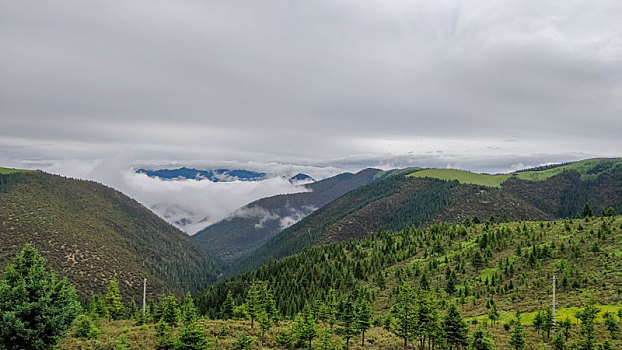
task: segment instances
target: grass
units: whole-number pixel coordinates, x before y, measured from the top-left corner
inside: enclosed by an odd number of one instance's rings
[[[454,169],[427,169],[419,171],[406,175],[410,177],[424,178],[428,177],[446,180],[456,180],[461,183],[478,185],[492,187],[500,187],[502,183],[512,176],[508,174],[496,175],[480,174],[462,170]]]
[[[412,173],[423,169],[419,167],[407,167],[409,168],[399,169],[395,169],[383,171],[380,171],[374,175],[373,180],[377,180],[385,178],[391,176],[400,175],[404,175]]]
[[[583,308],[577,307],[565,307],[559,308],[556,309],[556,319],[558,322],[568,317],[572,323],[578,323],[578,319],[574,315]],[[600,311],[596,320],[596,322],[604,322],[603,315],[606,312],[610,312],[616,315],[618,311],[622,306],[618,303],[606,305],[600,304],[596,304],[596,306]],[[515,317],[515,311],[499,311],[500,317],[498,321],[501,324],[511,322]],[[525,312],[521,313],[522,324],[527,325],[531,325],[535,318],[537,311]],[[475,319],[480,323],[485,324],[489,321],[487,314],[483,314],[472,317],[466,318],[469,322]]]
[[[31,170],[18,169],[10,168],[6,168],[0,167],[0,174],[6,174],[19,173],[34,172]]]
[[[605,159],[601,158],[597,158],[593,159],[589,159],[568,164],[548,169],[542,170],[518,172],[516,174],[519,179],[533,181],[542,181],[566,171],[577,171],[583,180],[588,179],[604,172],[609,171],[617,167],[622,167],[622,159],[620,158]]]

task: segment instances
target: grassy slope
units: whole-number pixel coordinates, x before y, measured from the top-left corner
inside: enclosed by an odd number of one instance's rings
[[[21,173],[25,173],[34,172],[31,170],[27,170],[10,168],[6,168],[0,167],[0,174],[6,174]]]
[[[455,169],[429,169],[414,171],[406,176],[420,178],[429,177],[447,180],[456,180],[462,183],[493,187],[500,187],[502,183],[514,176],[522,180],[535,181],[543,181],[567,171],[575,171],[580,174],[582,180],[587,180],[592,179],[603,173],[612,171],[616,168],[622,168],[622,158],[596,158],[554,166],[546,167],[543,169],[521,171],[509,174],[492,175],[475,173],[467,171]]]
[[[479,185],[493,187],[500,187],[503,182],[508,179],[511,175],[491,175],[474,173],[472,172],[454,169],[427,169],[425,170],[417,171],[406,176],[422,178],[428,177],[451,181],[452,180],[456,180],[461,183]]]
[[[83,297],[94,292],[102,293],[110,279],[117,275],[122,289],[127,295],[141,296],[142,278],[148,278],[149,292],[154,293],[167,290],[179,293],[186,289],[180,285],[181,280],[203,282],[205,286],[209,280],[214,280],[216,272],[213,260],[202,250],[191,243],[187,235],[168,224],[137,202],[117,191],[94,182],[75,180],[39,172],[34,173],[0,175],[0,260],[0,268],[28,242],[32,242],[48,260],[48,266],[70,280]]]

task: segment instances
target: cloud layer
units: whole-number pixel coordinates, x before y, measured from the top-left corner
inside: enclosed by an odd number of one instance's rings
[[[128,151],[143,159],[190,161],[200,159],[330,165],[340,168],[352,163],[374,165],[381,158],[409,160],[410,165],[454,164],[465,166],[497,162],[479,170],[497,170],[543,158],[568,160],[595,155],[620,155],[622,121],[622,3],[617,0],[512,1],[406,0],[225,1],[119,0],[16,1],[0,0],[0,146],[8,159],[92,159]],[[411,164],[424,159],[428,164]]]

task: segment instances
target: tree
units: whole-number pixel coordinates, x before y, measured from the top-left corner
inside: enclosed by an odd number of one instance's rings
[[[539,333],[541,329],[542,330],[544,322],[544,315],[540,312],[542,311],[537,311],[534,317],[532,324],[537,333]]]
[[[190,324],[183,327],[178,336],[177,343],[175,349],[178,350],[204,350],[208,348],[210,344],[205,333],[197,322],[194,322]]]
[[[164,321],[161,317],[160,320],[156,323],[155,327],[157,340],[155,347],[159,350],[172,350],[175,346],[175,341],[171,338],[170,328],[169,324]]]
[[[606,329],[608,330],[610,334],[613,339],[617,339],[619,337],[620,333],[620,327],[618,323],[615,319],[613,313],[609,312],[605,312],[603,316]]]
[[[408,341],[414,340],[416,333],[417,320],[416,317],[416,297],[413,289],[409,284],[405,283],[400,286],[396,301],[391,310],[392,320],[391,318],[390,330],[397,336],[404,340],[404,350],[406,350],[408,346]]]
[[[295,319],[292,325],[292,330],[297,338],[303,341],[308,342],[308,349],[311,349],[312,344],[312,340],[317,336],[318,332],[316,322],[307,304],[303,310],[303,312],[298,314]]]
[[[567,317],[561,321],[559,325],[560,329],[561,328],[565,338],[565,340],[569,340],[568,339],[570,332],[572,326],[571,321],[569,317]]]
[[[246,311],[251,319],[251,329],[255,328],[254,327],[254,321],[257,317],[260,312],[264,307],[261,296],[262,292],[262,288],[260,284],[254,281],[251,285],[247,294],[246,303]]]
[[[121,297],[119,289],[119,285],[118,281],[116,277],[112,280],[111,280],[107,288],[107,291],[104,298],[105,302],[106,309],[109,320],[119,320],[124,316],[125,312],[123,305],[121,301]]]
[[[514,323],[514,328],[510,336],[509,345],[516,350],[520,350],[524,349],[526,345],[525,336],[522,324],[521,315],[520,311],[518,309],[516,312],[516,317]]]
[[[496,324],[497,320],[499,319],[500,315],[497,308],[496,303],[494,299],[490,299],[490,300],[488,304],[489,308],[488,315],[489,320],[490,318],[491,324]]]
[[[98,294],[94,294],[90,299],[88,304],[87,311],[89,315],[93,318],[102,318],[107,317],[106,305],[102,296]]]
[[[495,350],[494,344],[489,334],[481,325],[473,334],[470,340],[469,350]]]
[[[263,345],[265,332],[272,328],[273,324],[273,320],[266,310],[267,309],[262,309],[259,313],[257,319],[260,326],[261,332],[261,337],[262,347]]]
[[[360,297],[356,307],[357,323],[357,329],[362,335],[361,345],[364,346],[365,340],[365,332],[371,328],[372,322],[373,312],[370,303],[366,300]]]
[[[593,212],[589,203],[586,203],[582,211],[582,212],[581,216],[584,218],[588,217],[592,217],[593,216]]]
[[[442,322],[442,331],[450,350],[457,348],[465,348],[468,344],[468,329],[466,323],[462,317],[460,312],[455,304],[452,303],[448,308]]]
[[[354,337],[358,333],[357,324],[357,320],[356,307],[352,299],[352,296],[349,296],[346,300],[341,302],[339,306],[339,327],[338,331],[346,340],[346,349],[349,349],[349,343],[350,339]]]
[[[52,348],[66,332],[75,318],[79,313],[80,307],[74,288],[70,286],[66,279],[58,279],[56,274],[46,269],[46,261],[32,245],[27,244],[23,249],[6,268],[0,280],[0,348],[9,350],[26,349],[38,350]]]
[[[79,338],[85,338],[89,339],[96,338],[101,334],[100,330],[96,327],[91,318],[87,315],[80,315],[77,320],[77,324],[76,329],[74,335]]]
[[[231,291],[228,291],[227,294],[225,301],[223,304],[222,309],[222,315],[224,319],[230,319],[233,317],[234,311],[236,306],[232,296]]]
[[[554,327],[554,321],[551,308],[547,308],[543,313],[542,322],[542,328],[543,332],[546,332],[546,335],[547,339],[550,338],[550,334]]]
[[[279,319],[279,313],[273,293],[271,289],[267,285],[265,289],[264,300],[264,308],[268,317],[272,323],[277,323]]]
[[[179,306],[175,297],[171,295],[167,296],[162,295],[160,298],[158,308],[158,314],[156,315],[170,326],[175,327],[181,318],[181,314]]]
[[[182,322],[186,325],[196,321],[198,316],[198,311],[195,305],[192,297],[188,291],[185,296],[180,307]]]
[[[557,334],[557,335],[553,341],[553,346],[555,350],[567,350],[567,348],[565,338],[562,334]]]
[[[580,349],[585,350],[595,350],[594,333],[594,322],[600,310],[594,305],[596,304],[592,301],[576,314],[576,317],[581,320],[581,334],[583,337],[579,345]]]
[[[325,299],[324,306],[322,310],[322,317],[325,321],[329,323],[331,331],[332,330],[337,318],[338,312],[338,305],[336,295],[336,291],[332,288],[330,288]]]

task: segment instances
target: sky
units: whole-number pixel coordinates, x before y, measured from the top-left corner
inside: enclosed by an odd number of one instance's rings
[[[413,166],[448,167],[495,173],[537,165],[601,156],[622,155],[622,4],[619,0],[503,1],[331,0],[289,1],[109,0],[20,1],[0,0],[0,166],[34,167],[101,180],[101,169],[93,173],[94,164],[125,164],[113,174],[144,164],[155,166],[195,164],[204,166],[239,165],[277,173],[302,168],[319,178],[372,166],[386,168]]]

